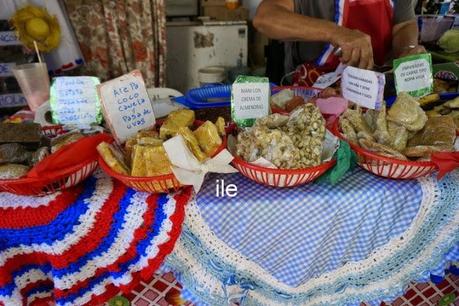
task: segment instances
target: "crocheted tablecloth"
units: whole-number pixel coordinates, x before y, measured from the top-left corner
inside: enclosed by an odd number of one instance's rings
[[[8,306],[13,305],[31,304],[47,300],[55,300],[57,305],[72,305],[99,304],[114,295],[119,291],[128,292],[142,279],[151,279],[153,274],[173,248],[180,233],[184,215],[184,207],[191,197],[191,189],[170,195],[152,195],[136,192],[113,180],[100,172],[96,174],[78,186],[69,190],[43,197],[33,197],[19,196],[7,193],[0,193],[0,303]]]
[[[411,281],[426,282],[431,274],[442,275],[451,262],[459,259],[459,172],[452,173],[439,182],[433,177],[410,181],[397,181],[379,178],[361,170],[357,169],[337,185],[315,184],[289,189],[277,189],[259,185],[237,174],[209,177],[196,199],[187,206],[187,215],[182,234],[173,253],[168,257],[162,269],[174,271],[185,288],[185,297],[213,305],[223,305],[230,301],[241,301],[245,305],[359,305],[363,300],[377,305],[383,300],[390,301],[401,295]],[[239,188],[236,197],[216,197],[216,179],[224,179],[226,185],[233,183]]]

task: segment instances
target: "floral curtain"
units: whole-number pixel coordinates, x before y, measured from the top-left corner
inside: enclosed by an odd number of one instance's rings
[[[135,69],[140,69],[146,82],[147,86],[164,87],[165,83],[165,62],[166,50],[165,25],[166,21],[164,0],[64,0],[69,18],[75,31],[82,52],[86,63],[83,69],[85,74],[97,76],[103,80],[114,78]]]

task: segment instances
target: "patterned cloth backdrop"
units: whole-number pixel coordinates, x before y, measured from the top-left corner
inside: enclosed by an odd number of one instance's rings
[[[165,8],[164,0],[65,0],[66,7],[86,62],[84,73],[97,76],[104,80],[116,77],[135,69],[141,70],[147,86],[153,86],[160,87],[165,85],[165,57],[166,53]]]

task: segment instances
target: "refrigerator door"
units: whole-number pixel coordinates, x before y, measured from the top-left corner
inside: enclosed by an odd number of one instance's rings
[[[247,65],[247,24],[244,22],[208,22],[203,25],[198,23],[191,23],[169,23],[167,26],[167,86],[178,90],[185,93],[189,88],[199,87],[198,73],[199,69],[211,66],[222,66],[227,68]]]

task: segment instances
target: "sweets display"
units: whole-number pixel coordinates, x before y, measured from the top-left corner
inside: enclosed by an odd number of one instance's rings
[[[223,118],[218,118],[215,124],[210,121],[205,122],[193,131],[195,120],[195,115],[194,111],[186,109],[182,109],[171,112],[165,120],[159,129],[154,128],[140,131],[133,137],[127,140],[122,149],[116,145],[103,142],[98,145],[97,150],[108,166],[114,171],[120,174],[137,177],[150,177],[164,175],[171,173],[171,164],[162,143],[169,138],[178,135],[182,135],[185,140],[188,147],[199,161],[203,162],[215,154],[218,149],[222,144],[222,136],[224,136],[224,130],[225,122]]]
[[[325,138],[325,121],[317,107],[313,104],[302,104],[288,115],[274,114],[256,120],[254,126],[239,133],[237,137],[236,150],[236,154],[248,162],[254,162],[261,158],[266,159],[277,167],[283,169],[298,169],[316,166],[322,163],[321,159],[323,148],[323,142]]]
[[[85,136],[76,130],[51,139],[41,134],[41,125],[34,123],[0,123],[0,179],[16,179],[25,176],[31,168],[44,159],[48,155],[57,151],[64,146],[74,142]]]
[[[453,151],[456,137],[456,128],[453,118],[449,116],[428,116],[421,107],[419,102],[406,93],[401,93],[392,107],[387,111],[384,104],[380,111],[370,110],[364,113],[359,107],[347,110],[340,118],[340,127],[346,139],[350,142],[360,146],[365,149],[383,156],[403,160],[429,160],[432,153],[436,152]]]

